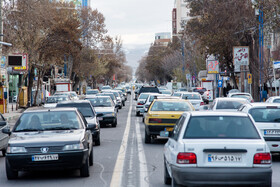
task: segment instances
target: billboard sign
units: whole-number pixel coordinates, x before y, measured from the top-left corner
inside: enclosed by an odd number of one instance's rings
[[[9,55],[8,58],[8,66],[12,66],[12,69],[15,71],[24,71],[28,70],[28,55],[26,54],[16,54],[14,55]]]
[[[234,65],[240,66],[241,65],[249,65],[249,47],[247,46],[240,46],[238,47],[233,47],[233,61]]]
[[[207,60],[207,73],[210,74],[219,74],[219,61],[217,60]]]

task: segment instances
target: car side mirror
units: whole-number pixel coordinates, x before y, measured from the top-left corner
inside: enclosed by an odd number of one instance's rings
[[[91,131],[95,129],[96,128],[96,124],[87,124],[87,126],[86,130],[91,130]]]
[[[104,116],[103,115],[103,113],[99,113],[95,116],[98,117]]]
[[[6,126],[7,124],[7,122],[5,121],[0,121],[0,127]]]
[[[10,136],[11,134],[11,132],[9,128],[4,128],[3,130],[2,128],[2,133],[7,134]]]

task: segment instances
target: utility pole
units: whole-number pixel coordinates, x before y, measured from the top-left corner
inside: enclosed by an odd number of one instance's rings
[[[261,2],[259,10],[259,65],[260,77],[259,81],[260,91],[260,102],[262,98],[262,78],[263,62],[263,40],[264,36],[263,29],[263,2]]]

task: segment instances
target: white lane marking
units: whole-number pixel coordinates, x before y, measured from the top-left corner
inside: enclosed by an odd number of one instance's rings
[[[132,104],[131,104],[129,109],[127,121],[125,130],[120,148],[116,162],[113,173],[112,179],[110,185],[110,187],[118,187],[122,185],[122,179],[124,166],[124,162],[127,148],[127,144],[129,135],[129,132],[131,124],[131,118]],[[132,102],[132,98],[131,96],[131,100]]]
[[[136,129],[137,142],[138,154],[139,159],[140,175],[140,187],[144,187],[149,186],[149,181],[148,172],[147,163],[144,150],[143,143],[141,135],[140,126],[140,118],[137,118]]]
[[[103,183],[104,183],[104,187],[108,186],[107,185],[107,183],[104,179],[103,176],[102,176],[105,169],[103,165],[101,163],[95,162],[93,163],[99,165],[102,169],[102,171],[101,171],[99,176]]]

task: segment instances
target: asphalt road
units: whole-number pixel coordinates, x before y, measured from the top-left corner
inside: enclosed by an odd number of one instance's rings
[[[86,178],[81,178],[79,175],[79,171],[63,171],[27,172],[20,172],[19,179],[10,181],[6,180],[5,169],[5,161],[4,157],[0,156],[0,187],[13,186],[46,186],[51,187],[73,186],[82,187],[84,186],[111,187],[125,186],[130,187],[144,187],[148,186],[157,187],[164,187],[163,178],[163,146],[167,140],[165,139],[157,139],[151,144],[144,144],[144,125],[142,122],[142,117],[135,117],[135,106],[136,102],[129,97],[125,107],[118,112],[118,124],[116,128],[108,127],[101,129],[101,146],[94,146],[94,164],[90,169],[90,177]],[[275,156],[273,162],[273,187],[280,187],[280,156]]]

